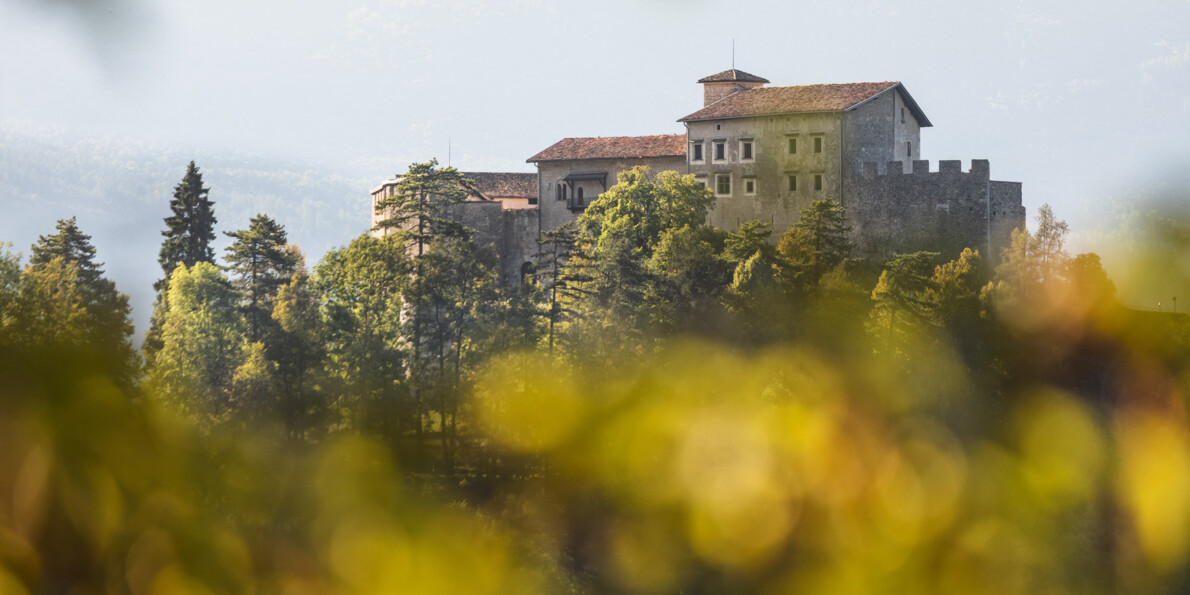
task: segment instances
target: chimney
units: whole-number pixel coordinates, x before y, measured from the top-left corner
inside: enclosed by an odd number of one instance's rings
[[[704,107],[735,93],[761,87],[770,82],[765,79],[733,68],[733,69],[703,78],[697,82],[704,85]]]

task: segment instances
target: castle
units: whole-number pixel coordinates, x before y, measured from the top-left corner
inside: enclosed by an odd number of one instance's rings
[[[501,281],[515,285],[531,266],[540,234],[575,219],[588,204],[615,183],[617,174],[638,165],[692,174],[717,196],[707,223],[729,231],[752,219],[772,224],[774,239],[796,223],[801,209],[821,198],[834,198],[847,209],[856,255],[880,262],[896,253],[931,249],[951,258],[967,246],[994,257],[1009,245],[1012,230],[1026,226],[1020,182],[991,181],[989,161],[975,159],[964,173],[960,161],[939,161],[937,171],[930,172],[930,163],[921,159],[920,129],[933,125],[901,82],[885,82],[765,87],[770,81],[734,68],[699,80],[703,87],[703,108],[677,120],[685,125],[685,134],[592,138],[565,138],[528,159],[538,173],[466,173],[474,182],[475,194],[459,207],[458,218],[477,231],[480,243],[492,246],[499,256]],[[400,178],[393,178],[372,189],[373,206],[392,194]],[[373,210],[373,225],[383,218]]]

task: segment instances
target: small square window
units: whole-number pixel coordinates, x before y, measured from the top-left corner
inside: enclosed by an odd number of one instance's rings
[[[788,138],[788,154],[792,155],[797,154],[798,138]]]
[[[823,137],[814,137],[813,142],[813,153],[822,153],[823,145]]]
[[[791,193],[797,191],[798,187],[798,181],[796,175],[788,175],[788,189]]]
[[[715,192],[717,195],[724,196],[731,194],[731,174],[716,174],[716,188]]]
[[[714,145],[714,159],[717,161],[721,161],[725,160],[725,142],[715,142]]]
[[[823,178],[822,174],[814,174],[814,191],[821,191],[823,188]]]
[[[755,195],[755,179],[744,179],[744,193],[747,195]]]
[[[753,141],[740,141],[740,158],[742,161],[747,160],[753,160]]]
[[[694,162],[699,162],[703,161],[703,145],[700,143],[696,143],[692,145],[692,155],[691,160]]]

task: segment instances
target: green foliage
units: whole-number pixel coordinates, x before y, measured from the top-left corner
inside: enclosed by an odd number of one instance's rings
[[[316,267],[314,289],[322,303],[323,319],[323,339],[327,353],[325,370],[330,394],[335,396],[334,406],[340,419],[350,427],[376,429],[396,435],[415,423],[417,413],[406,399],[407,393],[401,381],[405,374],[401,329],[402,296],[408,286],[411,266],[403,245],[394,237],[378,239],[365,234],[353,240],[348,246],[328,252]]]
[[[90,241],[90,236],[81,232],[73,217],[67,220],[58,220],[56,227],[57,233],[40,237],[37,243],[33,245],[30,266],[32,275],[47,267],[56,259],[75,267],[76,275],[71,294],[84,312],[84,318],[79,328],[82,343],[105,360],[108,368],[122,388],[130,389],[139,374],[140,362],[129,340],[134,329],[131,319],[131,309],[128,296],[117,291],[115,283],[105,277],[102,263],[95,262],[96,250]]]
[[[159,255],[159,262],[168,279],[179,263],[190,267],[199,262],[214,262],[215,256],[211,243],[215,238],[214,226],[217,222],[213,212],[213,203],[208,199],[209,189],[203,186],[202,174],[191,160],[181,182],[175,187],[173,198],[170,202],[171,215],[165,218],[166,230],[162,232],[164,238]],[[158,291],[164,289],[165,278],[157,286]]]
[[[401,175],[393,195],[383,199],[374,206],[376,212],[384,217],[374,229],[397,234],[401,242],[416,256],[422,255],[435,237],[442,235],[457,235],[462,232],[461,225],[451,217],[451,208],[464,200],[473,192],[469,181],[453,167],[439,168],[437,159],[428,162],[411,164],[407,171]]]
[[[235,240],[226,248],[228,268],[233,274],[232,285],[243,297],[245,319],[248,325],[248,336],[250,341],[260,341],[265,338],[266,326],[271,320],[274,299],[281,286],[290,281],[302,257],[295,247],[287,247],[287,235],[284,228],[266,215],[258,214],[250,220],[249,229],[224,233]]]
[[[846,210],[835,200],[827,198],[815,201],[809,206],[801,210],[798,222],[780,237],[777,250],[780,255],[779,264],[784,282],[801,293],[807,294],[817,287],[823,276],[845,264],[854,245],[846,238],[851,228],[846,223]]]
[[[203,428],[226,421],[233,413],[235,396],[233,384],[237,370],[241,365],[246,345],[243,319],[237,307],[238,297],[218,267],[206,262],[200,262],[191,267],[180,264],[169,278],[168,307],[162,327],[162,349],[157,355],[149,372],[148,387],[158,399],[195,420]]]
[[[326,356],[326,326],[321,315],[318,299],[305,268],[300,265],[289,282],[278,290],[272,316],[279,328],[273,344],[273,356],[277,364],[277,383],[282,396],[278,414],[285,425],[290,436],[301,437],[311,434],[325,414],[325,395],[318,389]]]
[[[592,243],[593,256],[598,259],[604,258],[605,253],[636,253],[645,259],[650,257],[663,232],[685,226],[697,227],[704,224],[707,213],[714,202],[714,197],[710,190],[689,175],[684,176],[672,171],[662,171],[652,178],[646,166],[638,166],[618,174],[617,183],[591,203],[579,218],[577,224],[583,239]]]

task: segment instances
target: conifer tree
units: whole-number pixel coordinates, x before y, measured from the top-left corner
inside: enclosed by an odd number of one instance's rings
[[[213,212],[213,203],[208,199],[209,188],[204,187],[201,173],[191,160],[182,181],[175,188],[173,198],[170,203],[172,215],[164,219],[167,229],[161,233],[165,237],[159,255],[159,262],[167,278],[180,262],[191,268],[196,262],[214,262],[215,256],[211,243],[215,238],[214,226],[217,221]],[[165,287],[166,280],[162,279],[155,287],[159,291]]]
[[[223,233],[235,241],[226,249],[228,268],[233,275],[232,286],[240,292],[247,324],[249,340],[254,342],[263,340],[265,327],[270,323],[275,297],[282,286],[290,281],[297,267],[299,255],[295,250],[287,248],[287,234],[282,226],[266,215],[258,214],[250,220],[249,229]]]
[[[39,236],[38,242],[32,246],[29,275],[47,275],[51,278],[60,277],[64,269],[54,263],[61,263],[71,268],[69,288],[69,299],[76,301],[81,311],[78,321],[79,328],[71,330],[80,336],[81,345],[105,359],[108,367],[125,387],[130,387],[139,365],[130,341],[133,328],[128,296],[117,291],[115,284],[104,276],[103,264],[95,260],[96,250],[91,243],[91,237],[80,230],[74,217],[56,222],[56,233],[46,236]]]
[[[162,232],[164,239],[159,254],[159,262],[165,276],[153,285],[157,293],[149,328],[143,346],[145,357],[151,365],[156,354],[163,346],[161,335],[165,317],[168,311],[168,279],[179,263],[191,268],[198,262],[212,263],[216,257],[210,243],[215,239],[214,226],[217,221],[213,213],[213,203],[208,199],[209,188],[203,187],[202,174],[191,160],[182,181],[175,188],[173,198],[170,202],[171,216],[165,218],[166,230]]]

